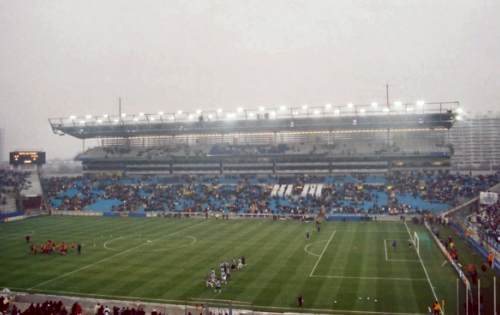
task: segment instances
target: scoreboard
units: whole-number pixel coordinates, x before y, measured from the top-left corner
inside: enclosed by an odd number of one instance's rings
[[[15,166],[24,165],[37,165],[39,166],[45,164],[46,160],[46,157],[45,152],[39,151],[13,151],[15,152],[10,152],[10,164]]]

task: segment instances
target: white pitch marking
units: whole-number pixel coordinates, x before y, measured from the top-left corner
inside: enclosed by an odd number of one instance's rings
[[[111,239],[103,243],[104,250],[105,249],[113,251],[118,251],[114,249],[108,247],[108,243],[110,243],[123,238],[125,237],[121,236],[113,239]]]
[[[387,248],[386,241],[384,238],[384,244],[385,256],[385,260],[388,261],[388,253]]]
[[[377,280],[398,281],[426,281],[426,279],[424,278],[415,278],[393,277],[374,277],[356,276],[352,276],[332,275],[313,275],[310,277],[322,278],[343,279],[347,279],[368,280]]]
[[[419,261],[420,260],[408,259],[396,259],[390,258],[388,257],[388,253],[387,244],[386,244],[388,240],[386,239],[384,239],[384,244],[385,256],[385,260],[388,262],[413,262],[418,263]]]
[[[309,247],[314,244],[317,243],[326,241],[324,240],[320,240],[322,241],[317,241],[312,243],[306,244],[304,247],[304,251],[308,254],[314,256],[319,257],[319,254],[314,253],[310,251],[309,252]]]
[[[320,255],[319,255],[317,260],[309,276],[310,277],[312,277],[314,273],[314,272],[318,265],[321,259],[326,251],[326,250],[334,236],[335,236],[336,230],[334,230],[331,235],[324,247]]]
[[[419,252],[415,249],[416,252],[421,264],[430,287],[434,298],[437,301],[439,301],[433,285],[432,284],[426,268],[423,262]],[[411,240],[412,238],[412,237],[406,221],[405,220],[404,224],[408,233],[408,234]]]

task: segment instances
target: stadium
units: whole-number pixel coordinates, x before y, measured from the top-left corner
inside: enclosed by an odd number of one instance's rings
[[[142,309],[154,307],[169,312],[297,312],[347,314],[424,314],[435,300],[446,314],[472,313],[479,308],[494,312],[496,293],[495,273],[499,266],[490,256],[498,250],[497,210],[500,173],[473,175],[471,169],[457,169],[452,135],[465,114],[457,102],[402,103],[311,107],[307,106],[206,111],[145,114],[126,114],[56,118],[48,119],[54,134],[80,138],[84,151],[74,158],[82,164],[81,175],[62,175],[44,170],[44,152],[13,152],[10,159],[14,169],[2,171],[2,184],[11,188],[18,205],[17,212],[3,211],[1,237],[5,241],[1,269],[13,271],[0,276],[1,287],[29,296],[63,297],[85,306],[97,299],[101,306],[143,302]]]
[[[500,0],[450,1],[255,0],[45,1],[0,1],[0,206],[0,315],[499,315],[500,265],[500,75],[500,18]]]

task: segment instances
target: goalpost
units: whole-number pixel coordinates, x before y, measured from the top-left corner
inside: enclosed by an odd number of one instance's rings
[[[412,242],[417,253],[418,256],[420,254],[419,249],[419,237],[416,231],[414,231],[413,236]]]

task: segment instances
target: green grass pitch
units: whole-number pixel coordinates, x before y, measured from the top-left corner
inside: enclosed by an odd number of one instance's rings
[[[402,222],[325,222],[319,234],[314,230],[314,224],[291,221],[280,222],[267,220],[163,219],[68,217],[41,217],[0,225],[0,286],[17,290],[120,299],[140,299],[146,301],[170,303],[193,303],[200,301],[234,300],[235,307],[275,311],[298,311],[295,298],[301,293],[305,299],[304,312],[363,313],[425,314],[434,297],[430,282],[438,298],[446,301],[445,308],[448,314],[455,314],[456,275],[448,265],[423,226],[408,224],[408,230]],[[218,293],[206,288],[204,281],[211,268],[217,268],[220,261],[243,255],[247,258],[247,267],[234,273],[231,281]],[[33,241],[38,244],[49,239],[59,242],[81,242],[84,248],[81,257],[73,251],[66,256],[52,254],[32,256],[23,237],[31,233]],[[420,256],[408,244],[409,234],[416,230],[420,239]],[[311,231],[310,241],[305,238],[305,231]],[[392,247],[393,239],[397,241],[396,249]]]

